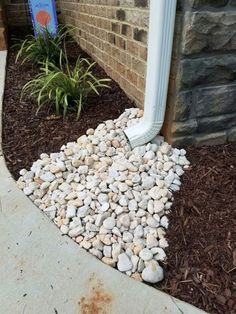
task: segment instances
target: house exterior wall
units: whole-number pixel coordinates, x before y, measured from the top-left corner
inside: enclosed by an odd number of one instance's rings
[[[8,49],[7,48],[7,35],[6,28],[5,11],[3,5],[4,4],[0,4],[0,51]]]
[[[173,52],[166,115],[162,132],[170,143],[177,146],[187,144],[199,145],[210,144],[218,144],[236,139],[236,0],[178,0]],[[77,39],[82,48],[89,53],[124,90],[130,98],[134,99],[139,107],[143,107],[145,87],[145,78],[147,54],[147,43],[149,8],[149,0],[60,0],[59,4],[62,14],[62,20],[77,27]]]
[[[29,25],[31,22],[30,16],[29,15],[29,11],[28,0],[3,0],[5,4],[7,21],[9,28],[20,27]]]
[[[130,98],[134,99],[141,108],[144,100],[145,79],[147,52],[147,38],[149,9],[147,0],[60,0],[59,4],[63,21],[76,26],[78,30],[76,35],[80,46],[91,55],[104,68],[108,75],[118,82]]]
[[[215,144],[236,140],[236,0],[178,0],[172,61],[166,115],[162,132],[170,143],[175,145],[192,144],[196,145]],[[62,21],[77,26],[77,39],[82,48],[89,53],[124,90],[130,98],[134,99],[139,107],[143,107],[144,100],[149,10],[149,0],[58,0],[61,13]],[[10,27],[26,25],[30,23],[26,0],[5,0],[7,20]],[[5,49],[5,34],[2,21],[2,14],[0,9],[0,49]]]

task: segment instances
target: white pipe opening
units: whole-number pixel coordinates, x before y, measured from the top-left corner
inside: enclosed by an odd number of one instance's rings
[[[160,131],[163,124],[165,112],[168,88],[171,60],[174,30],[176,10],[176,4],[177,0],[150,0],[149,32],[148,41],[148,48],[147,69],[145,93],[144,115],[140,123],[137,124],[128,128],[124,131],[129,141],[132,148],[145,144],[153,139]]]

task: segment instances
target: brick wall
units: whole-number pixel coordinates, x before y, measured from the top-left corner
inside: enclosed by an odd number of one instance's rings
[[[5,0],[6,14],[7,18],[7,22],[10,28],[25,26],[31,24],[31,20],[29,14],[28,0]]]
[[[236,0],[178,0],[172,61],[166,115],[162,132],[169,142],[177,146],[187,144],[199,145],[210,144],[219,144],[228,141],[236,140]],[[78,27],[77,37],[81,47],[93,57],[139,106],[143,107],[147,50],[147,38],[149,9],[147,0],[60,0],[62,16],[65,21]]]
[[[178,2],[178,25],[180,32],[177,44],[174,49],[176,54],[176,64],[172,66],[171,86],[173,87],[169,96],[164,132],[169,141],[177,145],[188,144],[193,144],[197,146],[212,144],[219,144],[229,141],[236,140],[236,0],[183,0]]]
[[[5,11],[2,4],[0,4],[0,51],[2,50],[6,50],[7,46],[6,34],[6,30],[5,15]]]
[[[114,80],[116,80],[129,96],[136,101],[139,106],[143,106],[147,51],[147,37],[149,12],[147,0],[61,0],[59,1],[63,21],[74,25],[78,27],[77,38],[80,45],[85,50],[99,63]]]

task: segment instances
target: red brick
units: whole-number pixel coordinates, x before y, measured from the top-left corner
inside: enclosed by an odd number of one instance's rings
[[[127,69],[126,76],[128,81],[131,83],[136,86],[138,85],[138,77],[137,73],[136,73],[129,69]]]
[[[132,68],[135,72],[144,77],[145,75],[146,68],[146,64],[142,61],[138,59],[133,57],[132,60]]]
[[[139,54],[139,45],[136,43],[132,41],[129,41],[128,39],[127,44],[127,52],[128,52],[134,56],[137,56],[138,58]]]
[[[0,50],[6,50],[7,46],[6,39],[6,35],[5,28],[1,27],[0,30]]]
[[[139,48],[139,57],[144,60],[146,61],[147,59],[147,47],[143,46],[140,45]]]

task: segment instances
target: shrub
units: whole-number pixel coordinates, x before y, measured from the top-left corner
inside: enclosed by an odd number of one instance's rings
[[[46,27],[42,32],[39,32],[38,36],[28,35],[25,40],[18,40],[14,47],[19,50],[16,57],[16,63],[20,58],[22,64],[29,61],[37,64],[44,63],[48,60],[49,62],[53,62],[54,64],[58,64],[60,56],[63,50],[65,39],[69,37],[72,33],[73,29],[74,28],[66,26],[62,26],[58,28],[58,32],[56,35],[52,35]]]
[[[68,112],[75,111],[77,112],[77,119],[79,119],[80,114],[88,95],[93,92],[99,95],[99,89],[105,87],[109,87],[106,83],[110,81],[110,79],[97,79],[92,73],[92,69],[95,63],[90,63],[87,59],[78,57],[77,61],[74,67],[70,67],[66,54],[65,55],[65,61],[62,66],[62,52],[61,55],[59,67],[47,61],[41,69],[41,73],[34,79],[30,81],[23,87],[22,96],[28,93],[37,99],[38,112],[41,108],[50,104],[55,107],[56,116],[62,114],[64,118]]]

